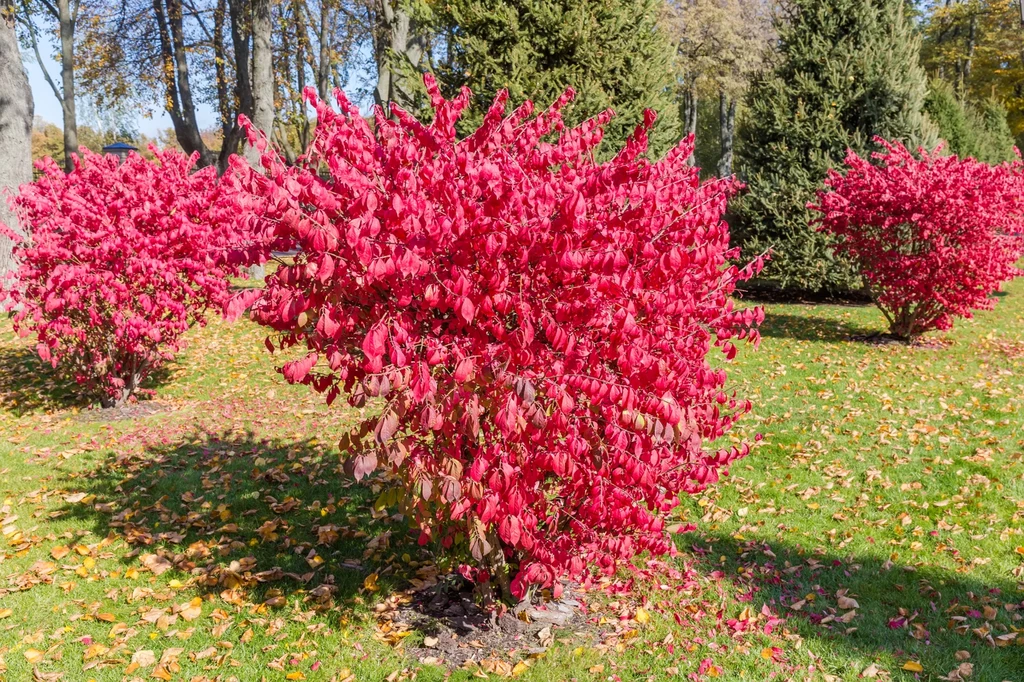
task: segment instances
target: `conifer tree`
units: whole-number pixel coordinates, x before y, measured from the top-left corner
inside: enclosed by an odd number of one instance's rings
[[[507,87],[513,106],[529,98],[539,107],[549,106],[567,86],[576,89],[576,98],[565,119],[572,125],[612,107],[617,114],[605,130],[605,149],[616,149],[642,119],[643,109],[654,108],[659,116],[651,146],[656,155],[680,140],[678,105],[674,102],[673,48],[658,22],[661,0],[447,0],[438,11],[442,35],[447,35],[447,58],[438,75],[449,94],[466,84],[475,96],[472,110],[461,125],[474,130],[497,91]]]
[[[904,0],[792,0],[777,22],[780,49],[772,69],[757,76],[747,94],[748,124],[743,127],[739,169],[750,191],[737,202],[732,224],[746,257],[771,249],[774,254],[759,283],[763,286],[806,292],[846,293],[857,289],[860,283],[852,266],[832,253],[830,237],[816,230],[806,207],[825,178],[828,169],[840,163],[849,147],[862,155],[871,151],[873,135],[898,140],[912,148],[935,145],[934,127],[923,112],[928,81],[918,62],[919,42],[903,13]]]

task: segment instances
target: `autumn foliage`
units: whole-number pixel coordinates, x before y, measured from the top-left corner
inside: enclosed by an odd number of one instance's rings
[[[993,308],[996,300],[990,296],[1005,282],[1020,274],[1014,263],[1020,258],[1024,209],[1020,162],[991,166],[978,161],[920,151],[917,157],[899,143],[875,139],[884,148],[869,160],[848,151],[843,172],[832,169],[813,209],[821,213],[818,227],[839,237],[837,249],[857,263],[875,301],[889,322],[892,335],[909,339],[932,329],[949,329],[956,317],[971,317],[972,310]]]
[[[747,445],[708,449],[750,405],[725,391],[726,372],[708,363],[712,345],[732,357],[736,339],[757,340],[761,309],[735,310],[729,296],[761,263],[737,270],[722,215],[733,186],[717,181],[701,184],[696,170],[685,163],[693,142],[687,140],[655,164],[643,157],[653,112],[614,159],[598,164],[592,154],[611,111],[570,130],[564,127],[559,110],[573,98],[571,90],[537,117],[528,103],[506,116],[506,94],[499,94],[478,131],[457,141],[454,126],[470,98],[467,90],[448,102],[426,78],[436,117],[427,127],[396,107],[391,120],[378,110],[374,129],[340,92],[340,114],[308,92],[317,113],[316,137],[299,165],[288,168],[269,150],[262,157],[269,176],[248,178],[240,205],[262,222],[265,235],[299,251],[293,262],[270,275],[251,317],[279,333],[266,340],[272,351],[300,347],[303,353],[279,368],[289,382],[307,384],[331,401],[344,394],[352,405],[372,408],[372,416],[343,437],[340,447],[357,479],[383,466],[395,485],[380,500],[399,506],[419,532],[420,543],[436,542],[476,560],[465,574],[495,579],[520,597],[530,585],[552,586],[593,566],[608,572],[643,549],[659,555],[672,550],[666,522],[681,493],[694,493],[715,482],[732,461],[748,453]]]
[[[40,358],[72,376],[105,406],[119,405],[136,392],[141,381],[179,348],[182,334],[195,324],[203,324],[209,308],[222,305],[229,299],[228,276],[238,272],[230,249],[245,245],[238,232],[232,197],[220,189],[214,167],[192,173],[195,160],[175,151],[156,152],[155,162],[133,154],[120,166],[117,157],[94,154],[83,148],[72,173],[66,174],[49,157],[37,163],[43,174],[10,201],[30,236],[14,248],[19,267],[2,286],[7,307],[15,309],[14,326],[21,335],[36,334]]]

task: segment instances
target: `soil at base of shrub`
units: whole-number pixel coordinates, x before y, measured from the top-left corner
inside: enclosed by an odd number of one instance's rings
[[[145,417],[174,409],[171,405],[156,401],[147,400],[110,408],[96,408],[82,411],[77,416],[77,420],[85,422],[109,422],[129,420]]]
[[[566,587],[560,600],[546,601],[538,597],[529,603],[523,602],[499,616],[496,611],[484,609],[475,602],[470,583],[446,580],[422,590],[408,593],[394,608],[379,617],[388,629],[413,630],[423,635],[422,645],[406,647],[406,654],[420,662],[444,666],[450,669],[479,666],[485,673],[510,674],[516,662],[542,655],[554,642],[556,636],[568,633],[587,634],[592,628],[588,621],[586,605],[570,587]]]

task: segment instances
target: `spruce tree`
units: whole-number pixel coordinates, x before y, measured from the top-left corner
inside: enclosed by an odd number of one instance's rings
[[[936,79],[930,85],[926,105],[926,110],[930,118],[937,126],[939,136],[944,143],[944,152],[962,157],[971,157],[986,163],[997,164],[1014,158],[1014,139],[1008,124],[1006,108],[997,101],[990,99],[977,105],[961,100],[949,83]]]
[[[990,98],[981,104],[978,114],[981,121],[982,137],[981,153],[985,162],[993,164],[1013,160],[1015,156],[1015,140],[1008,122],[1008,113],[1006,107],[997,100]]]
[[[967,107],[958,98],[951,85],[944,81],[935,78],[930,85],[926,103],[926,111],[938,129],[938,134],[944,144],[944,152],[962,157],[980,158],[979,154],[980,150],[978,133],[982,122],[978,116],[970,116]]]
[[[574,124],[611,107],[617,115],[606,128],[603,149],[612,152],[636,128],[646,107],[656,110],[659,116],[650,147],[655,154],[665,150],[680,139],[678,105],[674,101],[673,48],[657,22],[661,0],[446,0],[438,14],[446,38],[448,59],[438,75],[449,94],[466,84],[475,95],[471,113],[461,123],[468,129],[475,128],[498,90],[507,87],[513,107],[529,98],[539,107],[547,107],[570,85],[577,91],[576,99],[566,114],[567,123]]]
[[[919,42],[903,13],[904,0],[792,0],[778,22],[779,51],[773,68],[756,77],[747,95],[748,121],[741,131],[739,170],[750,190],[735,203],[732,225],[746,258],[771,249],[774,256],[759,281],[760,285],[800,292],[847,293],[861,286],[853,266],[832,253],[830,237],[816,230],[806,205],[813,200],[829,169],[841,163],[848,148],[863,154],[873,150],[873,135],[899,140],[912,147],[935,145],[934,127],[923,112],[927,81],[918,61]]]

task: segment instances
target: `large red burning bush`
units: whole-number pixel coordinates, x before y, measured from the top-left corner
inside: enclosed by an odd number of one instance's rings
[[[874,300],[888,320],[892,335],[908,339],[930,330],[950,328],[955,317],[970,317],[974,309],[989,309],[996,303],[991,294],[1020,273],[1014,265],[1021,255],[1022,211],[1021,162],[992,166],[977,161],[921,151],[917,158],[899,143],[875,139],[885,150],[872,156],[874,163],[849,151],[844,171],[831,170],[816,205],[809,207],[821,212],[820,227],[838,236],[838,250],[858,264]]]
[[[760,309],[735,310],[729,296],[761,263],[740,270],[727,263],[734,255],[722,216],[732,185],[718,181],[700,184],[697,170],[685,164],[693,143],[688,140],[655,164],[644,158],[652,111],[616,158],[600,164],[592,156],[611,111],[569,131],[558,113],[573,97],[571,90],[538,117],[528,102],[506,117],[504,92],[498,96],[478,131],[457,141],[454,124],[469,101],[468,90],[447,102],[427,77],[436,118],[428,127],[396,107],[391,121],[379,110],[374,130],[339,92],[340,114],[307,92],[319,116],[315,138],[299,166],[287,167],[270,151],[263,155],[268,177],[246,179],[244,205],[262,221],[267,238],[299,250],[294,262],[273,273],[252,318],[280,333],[267,341],[272,350],[300,346],[307,352],[280,368],[288,382],[308,384],[332,402],[343,393],[353,405],[373,407],[373,416],[342,438],[341,449],[356,478],[386,466],[401,485],[388,495],[418,528],[420,540],[462,550],[502,583],[511,562],[511,591],[519,597],[531,583],[559,588],[556,580],[595,567],[608,571],[643,550],[658,554],[671,550],[665,520],[683,492],[694,493],[715,482],[730,463],[748,452],[747,445],[708,451],[707,444],[723,435],[750,404],[725,392],[726,373],[707,361],[712,345],[731,357],[736,339],[756,340]]]
[[[72,173],[66,174],[50,158],[40,162],[41,178],[25,186],[10,202],[30,234],[14,248],[19,267],[1,287],[8,306],[15,309],[14,328],[23,335],[37,334],[39,355],[83,384],[104,406],[120,405],[137,391],[142,380],[178,349],[182,334],[195,324],[203,324],[209,307],[225,304],[229,294],[228,275],[237,274],[237,267],[229,264],[229,252],[246,244],[239,233],[232,197],[220,188],[214,168],[192,173],[195,160],[175,151],[157,152],[153,163],[134,153],[120,166],[115,155],[96,155],[83,148]]]

